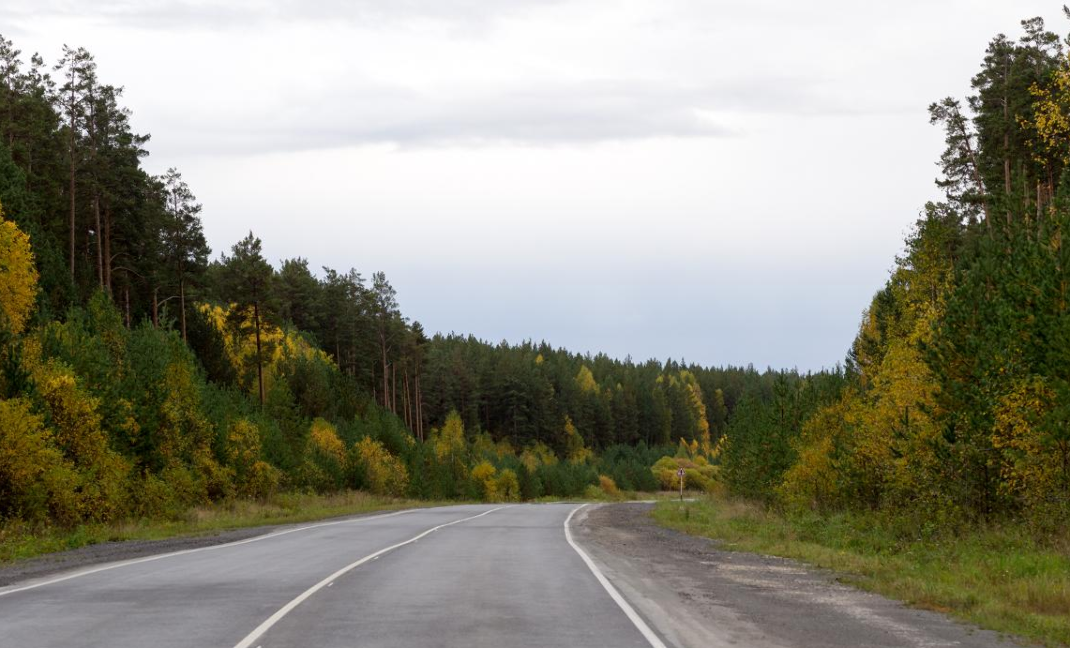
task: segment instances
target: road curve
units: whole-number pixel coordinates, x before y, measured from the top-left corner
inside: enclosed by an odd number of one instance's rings
[[[89,646],[116,648],[183,646],[235,648],[474,646],[500,647],[599,646],[647,648],[660,642],[599,578],[565,536],[564,523],[576,504],[493,505],[432,508],[311,525],[236,543],[112,564],[0,589],[0,643],[21,648]]]

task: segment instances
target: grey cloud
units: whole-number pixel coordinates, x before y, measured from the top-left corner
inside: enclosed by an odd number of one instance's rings
[[[132,26],[150,29],[194,28],[199,29],[229,29],[276,21],[342,21],[375,25],[404,23],[415,19],[437,21],[453,25],[480,26],[498,18],[531,8],[553,4],[561,0],[425,0],[235,0],[220,3],[191,0],[112,0],[87,1],[68,0],[8,0],[0,9],[0,16],[12,20],[28,20],[42,16],[60,16],[86,18],[99,23]]]
[[[245,154],[337,148],[375,144],[392,144],[407,148],[489,144],[552,145],[660,138],[702,138],[739,136],[743,133],[726,121],[726,113],[820,115],[873,114],[877,107],[845,104],[823,97],[812,82],[757,79],[744,82],[720,82],[698,87],[677,86],[647,81],[622,80],[569,84],[547,84],[521,89],[499,89],[472,91],[452,90],[446,95],[381,85],[331,86],[336,90],[317,96],[285,97],[280,105],[266,108],[251,105],[237,106],[231,114],[213,113],[214,130],[206,131],[197,115],[174,116],[163,132],[182,139],[165,140],[169,150],[188,153]]]
[[[537,88],[519,91],[481,92],[443,97],[401,89],[364,87],[336,95],[295,100],[279,110],[250,114],[248,105],[221,123],[217,131],[203,132],[203,139],[173,144],[192,153],[201,145],[216,153],[256,153],[333,148],[371,144],[393,144],[406,147],[492,144],[497,143],[546,145],[669,137],[725,137],[733,132],[704,114],[703,103],[693,101],[692,92],[670,87],[614,82]],[[194,131],[193,121],[178,130]]]

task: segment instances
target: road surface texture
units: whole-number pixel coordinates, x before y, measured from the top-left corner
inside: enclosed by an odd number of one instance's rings
[[[829,576],[780,560],[718,552],[709,542],[653,527],[642,504],[578,508],[576,504],[454,506],[383,514],[277,529],[266,535],[234,538],[233,543],[189,548],[20,580],[0,589],[0,647],[194,647],[249,648],[417,647],[428,646],[656,648],[663,646],[996,646],[996,637],[835,584]]]
[[[714,542],[659,527],[649,518],[650,504],[623,504],[584,508],[573,520],[573,535],[636,610],[662,634],[666,645],[686,647],[810,648],[911,647],[1013,648],[1016,644],[993,633],[957,623],[940,614],[907,608],[901,604],[838,583],[833,574],[780,558],[719,550]]]

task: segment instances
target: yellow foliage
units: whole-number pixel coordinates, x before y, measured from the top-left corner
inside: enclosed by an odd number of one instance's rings
[[[365,484],[370,491],[377,494],[396,496],[403,496],[408,485],[408,474],[406,468],[397,458],[390,454],[380,442],[369,437],[363,437],[354,447],[354,452],[356,459],[363,471]]]
[[[473,467],[470,474],[472,479],[483,487],[484,493],[484,498],[488,501],[493,501],[497,498],[495,476],[497,472],[496,468],[489,461],[483,460]]]
[[[468,476],[468,456],[464,425],[460,415],[455,411],[450,411],[442,428],[432,430],[429,441],[436,460],[441,464],[448,466],[455,480],[462,481]]]
[[[785,472],[783,481],[777,490],[782,502],[793,508],[826,509],[840,501],[840,482],[833,457],[836,447],[844,443],[847,435],[845,420],[854,398],[853,394],[844,397],[841,401],[818,410],[804,423],[801,433],[795,444],[798,457],[794,465]]]
[[[33,312],[36,298],[38,276],[29,239],[13,222],[4,219],[0,208],[0,326],[6,325],[13,333],[18,334],[24,330],[26,323]]]
[[[499,458],[510,457],[516,456],[516,452],[511,442],[507,439],[502,439],[496,443],[494,450],[496,454]]]
[[[680,483],[677,471],[682,468],[685,472],[684,480],[686,488],[698,489],[709,492],[715,487],[718,471],[717,467],[709,465],[700,466],[686,457],[669,457],[665,456],[658,460],[651,469],[661,488],[665,490],[675,490],[679,488]]]
[[[442,428],[432,434],[432,442],[435,455],[439,461],[453,460],[464,455],[466,447],[464,424],[459,414],[455,411],[450,411]]]
[[[510,469],[503,469],[499,474],[495,482],[495,496],[496,501],[507,501],[514,502],[520,500],[520,489],[518,477],[514,471]]]
[[[585,463],[593,454],[591,450],[586,448],[582,437],[573,423],[570,417],[566,416],[565,420],[564,433],[565,447],[567,459],[573,463]]]
[[[497,454],[496,449],[496,445],[493,439],[489,433],[483,432],[474,436],[471,446],[473,456],[478,457]]]
[[[227,358],[251,393],[256,393],[258,388],[255,377],[256,357],[256,340],[252,313],[236,327],[230,321],[231,309],[202,303],[199,307],[209,321],[223,336]],[[285,330],[261,320],[260,330],[261,348],[264,372],[265,390],[269,391],[278,374],[278,364],[285,359],[313,359],[330,364],[334,363],[325,352],[310,344],[294,330]]]
[[[271,496],[278,490],[282,475],[281,471],[265,461],[259,460],[253,464],[242,487],[244,494],[251,497],[257,497],[263,499]]]
[[[45,427],[41,418],[31,412],[30,404],[23,399],[0,400],[0,514],[31,520],[49,517],[62,523],[72,523],[80,519],[81,512],[73,466],[51,443],[51,434]]]
[[[261,459],[262,447],[259,427],[245,418],[234,421],[229,427],[226,436],[226,460],[236,473],[238,494],[248,497],[266,498],[278,489],[281,478],[281,471]]]
[[[599,475],[599,486],[604,494],[612,498],[617,498],[621,494],[615,482],[611,477],[604,475]]]
[[[237,470],[238,474],[242,475],[251,469],[260,458],[261,452],[261,442],[259,428],[253,423],[243,418],[230,423],[226,436],[226,461]]]
[[[107,438],[101,427],[101,416],[98,412],[99,400],[89,395],[78,386],[74,374],[68,369],[54,360],[36,367],[33,375],[38,391],[45,403],[52,422],[55,427],[55,442],[76,465],[92,465],[108,452]]]
[[[557,458],[552,449],[541,442],[536,442],[535,444],[525,447],[519,458],[521,463],[527,468],[529,472],[534,472],[541,465],[552,465],[557,462]]]
[[[335,464],[340,468],[344,466],[346,459],[346,452],[344,443],[340,439],[334,426],[322,418],[316,418],[312,424],[309,439],[310,448],[315,456],[322,461],[331,462]]]
[[[1066,504],[1068,483],[1067,467],[1070,456],[1070,439],[1063,435],[1056,436],[1047,433],[1045,417],[1051,412],[1057,396],[1042,377],[1035,376],[1018,382],[1009,394],[1002,398],[995,413],[995,424],[992,439],[993,445],[1002,452],[1003,460],[1000,470],[1003,481],[1002,487],[1030,509],[1044,511],[1047,504]]]
[[[591,370],[585,365],[582,365],[575,379],[577,385],[581,392],[589,394],[592,393],[597,394],[600,390]]]
[[[1033,113],[1034,123],[1023,122],[1023,126],[1035,132],[1046,150],[1058,154],[1064,163],[1070,163],[1070,148],[1066,145],[1070,137],[1070,68],[1065,63],[1052,73],[1050,79],[1050,86],[1033,85],[1030,90],[1034,98]]]
[[[164,464],[192,462],[196,456],[207,452],[210,448],[214,432],[211,424],[203,414],[200,392],[192,364],[182,361],[169,363],[165,371],[164,384],[167,396],[161,407],[162,416],[157,431],[157,451]]]

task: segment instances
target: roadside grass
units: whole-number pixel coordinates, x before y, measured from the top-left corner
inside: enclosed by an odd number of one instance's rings
[[[45,554],[109,541],[154,540],[183,536],[203,536],[234,529],[269,525],[297,523],[355,514],[433,506],[440,503],[383,497],[357,491],[323,495],[289,493],[277,495],[265,501],[233,500],[190,509],[181,518],[168,520],[144,519],[80,525],[73,528],[68,528],[11,521],[0,527],[0,565]]]
[[[815,514],[785,516],[757,504],[715,494],[687,503],[660,501],[652,514],[659,524],[695,535],[718,539],[720,548],[792,558],[840,573],[843,581],[917,607],[938,611],[998,632],[1019,636],[1047,646],[1070,646],[1070,537],[1037,538],[1024,526],[991,526],[953,535],[907,536],[878,515],[846,513],[823,516]]]

